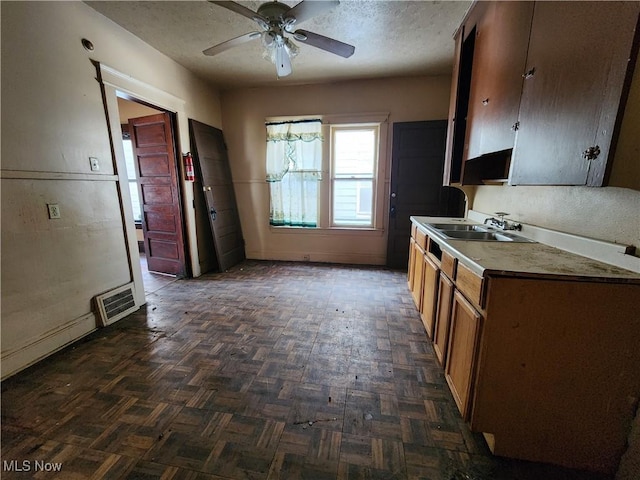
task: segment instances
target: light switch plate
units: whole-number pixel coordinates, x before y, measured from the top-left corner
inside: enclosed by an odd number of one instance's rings
[[[58,204],[57,203],[55,204],[47,204],[49,219],[60,219],[61,217],[60,209]]]
[[[94,157],[89,157],[91,171],[99,171],[100,169],[99,161],[98,158]]]

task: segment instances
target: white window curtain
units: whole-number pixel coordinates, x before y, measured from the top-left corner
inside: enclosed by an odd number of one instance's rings
[[[304,120],[298,121],[271,123],[266,123],[267,135],[266,178],[270,188],[270,224],[276,226],[316,227],[318,219],[318,182],[321,178],[322,154],[321,120]]]

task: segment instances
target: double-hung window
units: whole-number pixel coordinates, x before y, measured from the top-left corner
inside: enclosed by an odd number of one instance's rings
[[[332,200],[331,215],[331,225],[337,227],[373,227],[374,217],[378,147],[378,125],[337,125],[331,127],[331,196]]]

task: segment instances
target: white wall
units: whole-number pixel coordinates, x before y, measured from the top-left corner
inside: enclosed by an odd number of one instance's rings
[[[222,92],[223,122],[248,258],[261,259],[302,260],[306,254],[313,261],[345,263],[384,264],[386,259],[386,231],[364,232],[323,229],[290,229],[272,228],[269,224],[269,194],[265,176],[266,133],[264,123],[267,117],[315,115],[350,115],[378,112],[389,112],[387,149],[380,161],[385,163],[382,176],[385,182],[383,192],[388,192],[389,171],[392,140],[392,122],[447,119],[451,77],[443,76],[386,79],[288,87],[241,89]],[[388,202],[386,198],[381,203],[386,206]]]
[[[221,111],[218,93],[180,66],[81,2],[1,2],[2,148],[2,378],[7,376],[94,329],[96,325],[90,302],[94,295],[130,282],[131,272],[125,249],[125,236],[103,102],[92,59],[183,100],[187,116],[215,126],[221,126]],[[46,203],[59,203],[62,218],[55,220],[48,219]],[[90,172],[89,156],[99,158],[101,172]],[[88,52],[81,45],[82,37],[93,41],[96,50]],[[180,136],[184,140],[186,129],[184,125]]]

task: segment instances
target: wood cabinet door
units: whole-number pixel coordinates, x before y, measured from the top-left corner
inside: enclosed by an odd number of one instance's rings
[[[452,87],[450,95],[449,114],[448,118],[445,157],[443,176],[443,185],[448,186],[454,183],[460,182],[461,172],[461,156],[457,155],[459,150],[458,146],[463,140],[460,139],[459,124],[456,119],[459,91],[462,46],[463,42],[464,24],[458,31],[455,36],[454,65],[452,73]]]
[[[522,74],[525,66],[534,2],[488,2],[485,11],[476,26],[472,76],[468,112],[464,159],[474,158],[483,155],[513,148],[515,141],[515,129],[511,129],[517,121],[523,80]]]
[[[522,185],[602,185],[618,116],[628,68],[630,64],[629,59],[640,8],[640,2],[536,2],[534,12],[519,115],[519,125],[512,162],[511,183]],[[592,161],[582,156],[589,148],[597,146],[601,153]]]
[[[447,361],[445,369],[445,376],[457,405],[465,421],[469,418],[471,399],[471,393],[477,346],[479,338],[481,322],[481,316],[459,291],[455,291],[453,301],[448,352]]]
[[[412,294],[415,304],[419,311],[421,310],[422,291],[424,280],[424,263],[423,259],[424,255],[424,251],[414,241],[414,251],[413,266],[414,272],[412,286]]]
[[[452,303],[454,288],[453,282],[445,275],[442,272],[439,277],[438,299],[437,301],[435,329],[433,339],[433,349],[441,365],[445,366],[447,349],[448,345]]]
[[[415,271],[414,259],[415,255],[415,239],[411,236],[409,244],[409,251],[408,270],[408,274],[407,276],[409,289],[412,291],[413,289],[413,283]]]
[[[424,266],[423,281],[423,292],[420,312],[422,321],[429,339],[433,339],[433,331],[435,322],[436,304],[438,292],[438,288],[439,268],[429,259],[427,255],[423,255]]]

